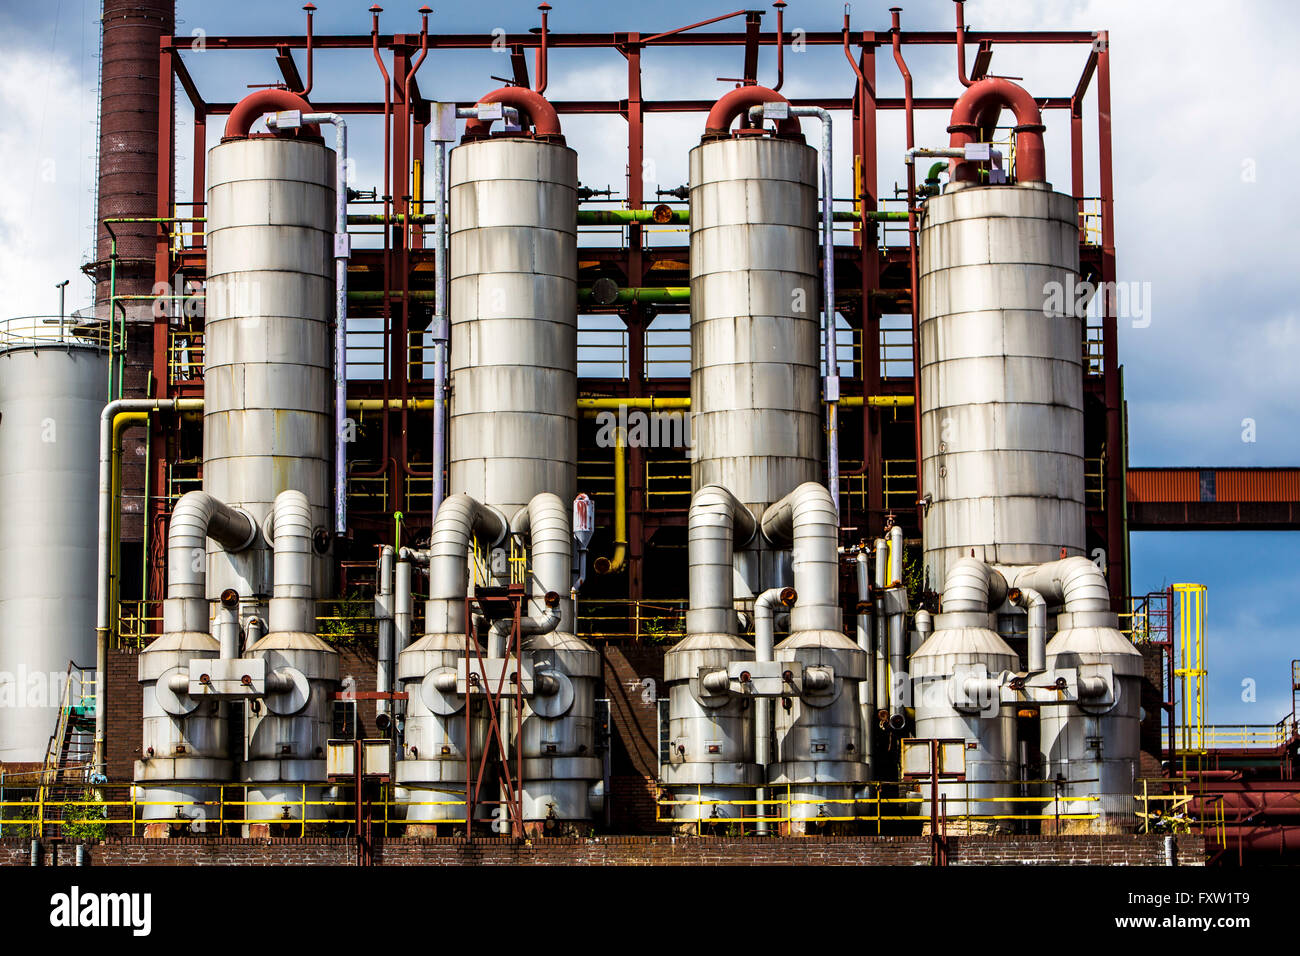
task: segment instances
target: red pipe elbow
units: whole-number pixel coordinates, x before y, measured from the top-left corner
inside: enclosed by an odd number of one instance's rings
[[[1038,105],[1029,93],[1017,84],[999,77],[990,77],[973,82],[953,107],[949,129],[951,148],[964,148],[966,144],[976,141],[976,135],[996,124],[996,117],[1002,108],[1009,108],[1016,116],[1016,177],[1018,182],[1046,182],[1045,155],[1042,135],[1044,128]],[[979,179],[975,162],[954,161],[949,178],[955,182],[974,182]]]
[[[737,87],[720,98],[709,113],[706,122],[706,136],[724,136],[728,134],[732,123],[737,117],[747,114],[750,108],[770,102],[789,102],[786,98],[770,88],[754,85]],[[777,128],[780,135],[796,135],[800,133],[800,123],[796,117],[791,116],[786,119],[778,121]]]
[[[479,99],[478,104],[500,103],[504,106],[513,107],[521,113],[521,123],[530,122],[537,137],[562,137],[558,112],[542,95],[527,88],[511,86],[492,91]],[[488,135],[491,123],[474,118],[467,122],[464,135],[466,139],[482,138]]]
[[[280,89],[262,89],[248,95],[238,102],[229,115],[223,134],[224,138],[249,136],[249,131],[254,122],[267,113],[294,110],[299,110],[305,113],[312,112],[312,107],[301,95]],[[304,138],[320,138],[314,128],[304,127],[298,131],[304,133]]]

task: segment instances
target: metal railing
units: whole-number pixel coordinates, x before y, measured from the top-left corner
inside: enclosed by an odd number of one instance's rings
[[[82,317],[72,314],[61,316],[36,315],[0,319],[0,352],[13,349],[53,345],[100,348],[117,350],[121,345],[120,333],[105,320]]]
[[[579,636],[589,640],[606,641],[629,640],[651,643],[670,643],[685,637],[685,614],[689,602],[684,599],[662,599],[644,600],[622,599],[579,600],[576,610],[575,629]]]
[[[348,596],[316,601],[316,635],[326,641],[338,643],[377,634],[377,621],[373,615],[373,605],[370,598],[354,594]],[[148,613],[151,607],[161,607],[161,602],[149,602],[141,600],[121,600],[119,604],[118,628],[115,647],[127,649],[141,649],[162,634],[162,616]]]
[[[51,799],[45,788],[35,788],[28,799],[0,799],[0,824],[4,836],[44,836],[50,827],[78,827],[80,838],[93,839],[141,835],[146,825],[159,824],[194,835],[237,836],[247,824],[267,824],[281,831],[273,835],[299,838],[310,835],[308,828],[355,826],[357,806],[349,785],[324,782],[309,782],[292,785],[299,797],[288,800],[252,800],[247,792],[257,784],[185,784],[186,790],[199,793],[199,798],[186,803],[151,798],[148,788],[129,784],[97,784],[77,799]],[[464,796],[455,791],[442,791],[405,785],[406,796],[398,802],[392,785],[384,784],[376,798],[367,797],[363,802],[374,825],[386,835],[397,835],[408,809],[416,807],[465,807]],[[441,824],[465,826],[463,808],[460,817],[437,820]]]
[[[1274,724],[1208,724],[1200,727],[1190,726],[1176,727],[1173,740],[1175,752],[1199,752],[1209,750],[1247,750],[1280,751],[1296,737],[1297,727],[1295,719],[1289,715]],[[1162,745],[1167,748],[1170,742],[1168,728],[1162,730]]]
[[[1084,243],[1090,246],[1100,246],[1102,242],[1102,222],[1103,218],[1102,207],[1102,201],[1100,197],[1080,197],[1079,202],[1081,210],[1078,215]]]
[[[820,786],[830,791],[852,791],[853,797],[802,797],[795,793],[812,789],[815,785],[780,784],[767,786],[764,801],[757,800],[752,786],[730,785],[656,787],[656,821],[663,823],[715,825],[744,831],[757,825],[856,823],[880,836],[885,826],[928,824],[933,819],[926,805],[930,799],[928,784],[893,797],[884,794],[907,786],[896,781],[865,781]],[[971,786],[987,790],[991,781],[944,781],[940,786],[940,801],[945,807],[944,824],[952,829],[1052,822],[1093,820],[1100,817],[1100,797],[1012,793],[994,796],[970,796]],[[1019,790],[1037,786],[1054,787],[1054,781],[1006,781],[1007,788]],[[704,790],[733,790],[737,797],[722,799],[704,794]],[[685,807],[689,812],[679,815],[673,811]],[[708,807],[707,817],[700,812]]]

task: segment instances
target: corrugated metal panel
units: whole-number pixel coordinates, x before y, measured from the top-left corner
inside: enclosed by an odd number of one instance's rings
[[[1217,473],[1217,500],[1221,502],[1300,502],[1300,469],[1220,469]]]
[[[1129,502],[1200,502],[1200,469],[1130,469],[1127,474],[1127,494]]]

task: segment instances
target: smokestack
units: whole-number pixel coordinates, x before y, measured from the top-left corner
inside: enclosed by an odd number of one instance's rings
[[[174,0],[104,0],[102,10],[102,40],[98,198],[95,260],[86,270],[95,281],[95,314],[109,317],[112,295],[148,295],[153,289],[157,226],[151,223],[125,223],[112,226],[117,238],[115,288],[110,287],[111,236],[102,221],[107,218],[157,216],[157,195],[160,38],[174,33]],[[124,439],[122,541],[129,544],[143,541],[144,515],[145,462],[142,432],[130,432]],[[147,398],[148,374],[152,367],[152,336],[129,326],[121,391],[123,397]],[[128,320],[152,320],[151,303],[146,300],[121,301]],[[114,317],[115,324],[121,317],[121,308]]]

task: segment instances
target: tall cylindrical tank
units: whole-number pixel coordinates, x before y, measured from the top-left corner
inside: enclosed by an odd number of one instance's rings
[[[1102,678],[1109,667],[1110,694],[1091,701],[1082,694],[1079,701],[1041,708],[1040,744],[1045,760],[1045,779],[1066,781],[1052,796],[1074,798],[1061,801],[1058,808],[1061,814],[1084,814],[1094,818],[1061,821],[1063,832],[1127,832],[1135,828],[1135,789],[1140,753],[1140,706],[1143,665],[1141,654],[1117,628],[1117,616],[1107,612],[1079,612],[1058,615],[1058,631],[1047,646],[1047,666],[1054,671],[1073,667],[1081,678]]]
[[[524,137],[503,136],[465,142],[451,151],[449,197],[451,392],[449,427],[449,493],[463,492],[501,509],[509,519],[538,493],[551,492],[570,502],[577,492],[576,263],[577,156],[573,150],[559,143]]]
[[[706,140],[690,152],[691,402],[692,490],[716,483],[725,487],[756,514],[803,482],[819,480],[821,455],[819,313],[816,151],[799,140],[758,135]]]
[[[335,152],[316,139],[250,136],[227,139],[209,151],[207,206],[208,273],[204,367],[204,489],[231,506],[243,508],[262,524],[280,491],[295,489],[307,494],[316,528],[330,528],[333,446],[332,324],[334,309]],[[234,588],[242,598],[263,605],[272,588],[272,553],[261,534],[252,547],[231,555],[209,540],[208,597],[215,600],[225,588]],[[316,595],[329,594],[329,563],[318,559],[313,569]]]
[[[48,742],[55,730],[65,676],[70,662],[93,669],[95,658],[96,547],[99,423],[107,392],[107,351],[97,342],[51,320],[27,318],[0,323],[0,714],[0,763],[43,762]]]
[[[920,237],[920,314],[922,463],[921,494],[931,497],[924,522],[925,568],[929,587],[939,589],[953,560],[971,555],[994,564],[1035,564],[1082,552],[1085,547],[1081,319],[1073,308],[1056,308],[1074,288],[1078,267],[1078,229],[1076,201],[1040,182],[990,186],[956,183],[926,202]]]

